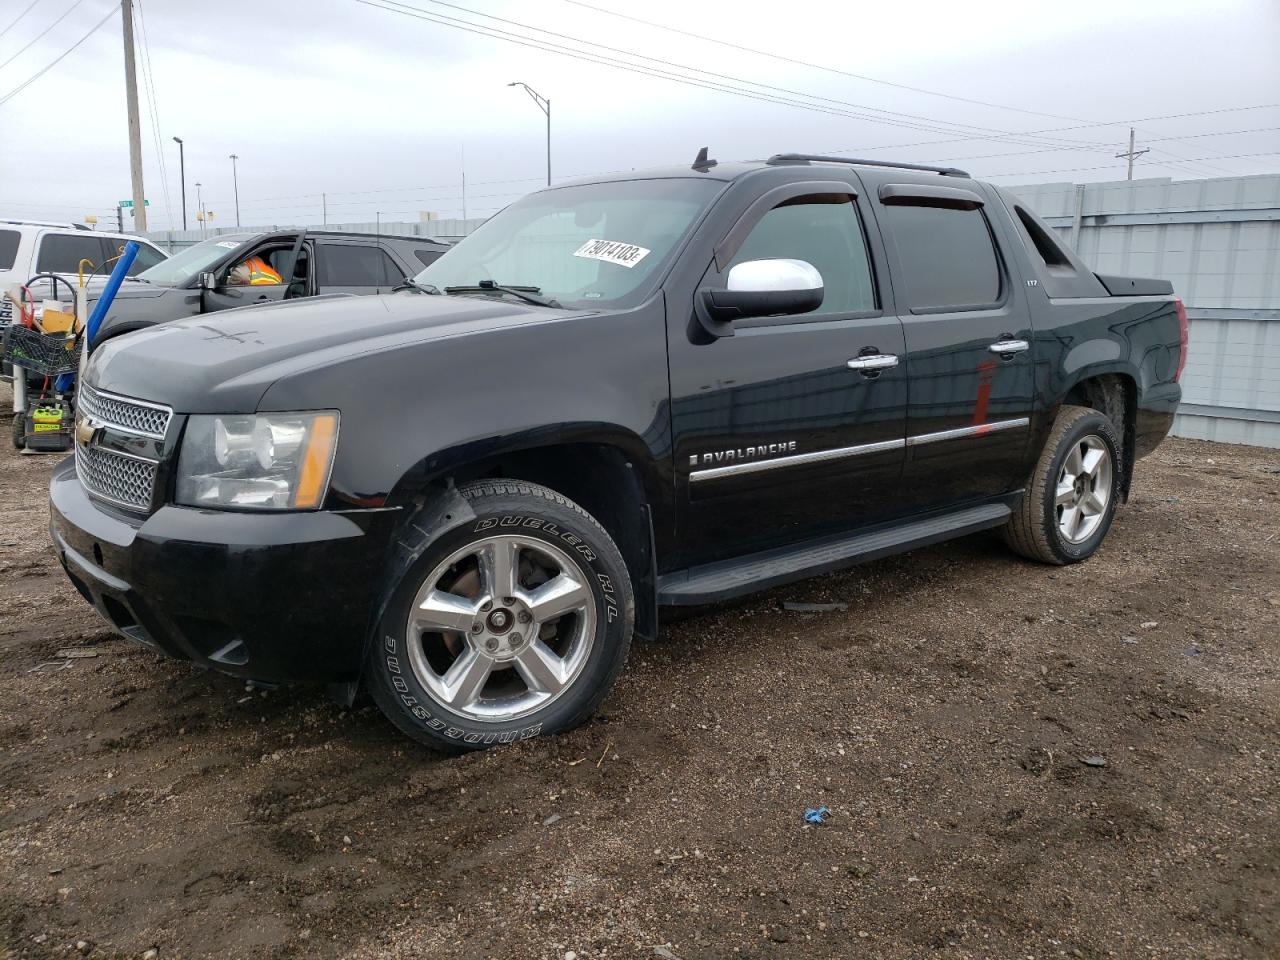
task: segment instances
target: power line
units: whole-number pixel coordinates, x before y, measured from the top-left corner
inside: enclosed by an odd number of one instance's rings
[[[541,33],[590,47],[595,47],[634,58],[662,64],[668,64],[690,72],[698,73],[781,93],[904,118],[935,124],[939,123],[963,129],[974,129],[1008,135],[1016,135],[1016,132],[1000,130],[993,128],[944,120],[938,118],[896,111],[824,97],[753,81],[733,76],[673,62],[667,59],[651,57],[628,50],[611,46],[595,41],[590,41],[538,27],[533,25],[496,16],[445,0],[426,0],[426,2],[524,29]],[[420,10],[410,4],[389,0],[384,0],[393,4]],[[1064,118],[1051,114],[1045,115],[1059,119],[1079,119],[1068,117]],[[808,67],[816,65],[805,63]],[[843,74],[847,76],[858,76],[851,74]]]
[[[0,98],[0,107],[6,103],[24,89],[42,76],[72,53],[109,20],[117,12],[114,7],[107,12],[105,16],[69,48],[61,54],[53,61],[24,82]]]
[[[566,38],[578,44],[616,51],[633,58],[650,60],[678,69],[715,76],[761,88],[752,91],[714,80],[702,80],[660,68],[624,61],[588,50],[579,50],[537,38],[430,12],[396,0],[354,0],[360,4],[471,33],[583,61],[758,101],[803,109],[813,112],[911,129],[939,133],[961,133],[967,125],[951,124],[949,128],[936,126],[938,122],[925,117],[923,122],[893,120],[796,99],[796,96],[837,104],[844,102],[797,92],[633,53],[494,17],[503,22]],[[969,128],[987,131],[959,138],[1007,140],[1016,143],[1027,143],[1027,135],[990,128]],[[1081,144],[1062,148],[1106,152],[1111,147],[1100,143]],[[1029,142],[1036,146],[1046,145],[1044,139]],[[787,95],[782,96],[764,91],[775,90]],[[855,104],[856,109],[868,109]]]
[[[10,64],[34,45],[71,14],[85,0],[76,0],[65,12],[14,54],[7,60],[0,64],[0,70]]]
[[[856,73],[723,40],[612,10],[579,0],[563,0],[572,5],[687,37],[719,45],[724,47],[826,72],[836,75],[870,82],[935,97],[1030,115],[1084,122],[1083,118],[1066,116],[1028,109],[1001,103],[970,98],[915,86],[888,81],[875,77]],[[1163,151],[1168,155],[1180,160],[1185,160],[1168,151]],[[1181,140],[1190,138],[1172,137],[1163,139]],[[1232,173],[1221,168],[1215,168],[1220,172]]]
[[[708,42],[739,51],[761,56],[779,61],[811,68],[837,75],[931,96],[997,109],[1050,118],[1083,122],[1082,118],[1054,114],[988,101],[956,95],[886,80],[872,76],[859,74],[840,69],[742,45],[651,21],[577,0],[563,0],[563,2],[604,14],[684,36]]]
[[[29,12],[41,1],[39,0],[33,0],[28,6],[2,30],[0,30],[0,38],[6,34]]]

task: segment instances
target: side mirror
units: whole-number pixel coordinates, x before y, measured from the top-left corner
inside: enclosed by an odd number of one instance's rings
[[[761,259],[737,264],[730,269],[725,289],[703,289],[698,293],[696,315],[704,332],[714,338],[733,335],[732,324],[734,320],[755,317],[798,314],[811,312],[821,306],[824,296],[824,286],[822,276],[817,269],[805,261],[792,259]]]
[[[199,287],[204,290],[215,290],[217,286],[215,273],[210,272],[203,272],[199,274],[198,283]]]

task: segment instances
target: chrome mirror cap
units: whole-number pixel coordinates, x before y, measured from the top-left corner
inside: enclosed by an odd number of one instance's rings
[[[823,290],[824,284],[820,272],[808,262],[800,259],[764,259],[742,262],[731,267],[727,277],[727,290],[735,292],[761,292],[806,291]]]

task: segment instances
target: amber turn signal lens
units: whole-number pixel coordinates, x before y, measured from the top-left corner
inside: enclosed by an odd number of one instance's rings
[[[327,487],[337,434],[338,420],[337,415],[327,413],[315,416],[306,441],[306,449],[294,504],[298,509],[315,509],[321,505]]]

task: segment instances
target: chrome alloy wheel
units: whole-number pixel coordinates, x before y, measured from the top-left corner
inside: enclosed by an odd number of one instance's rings
[[[416,678],[438,704],[475,721],[504,722],[519,718],[551,703],[573,683],[582,671],[595,639],[597,616],[594,594],[579,568],[562,549],[543,541],[516,535],[501,535],[474,542],[451,554],[433,570],[420,587],[410,609],[406,631],[409,657]]]
[[[1097,435],[1087,435],[1078,440],[1065,458],[1057,482],[1054,502],[1059,532],[1070,543],[1077,544],[1087,540],[1097,529],[1108,508],[1112,489],[1112,460],[1109,449]]]

